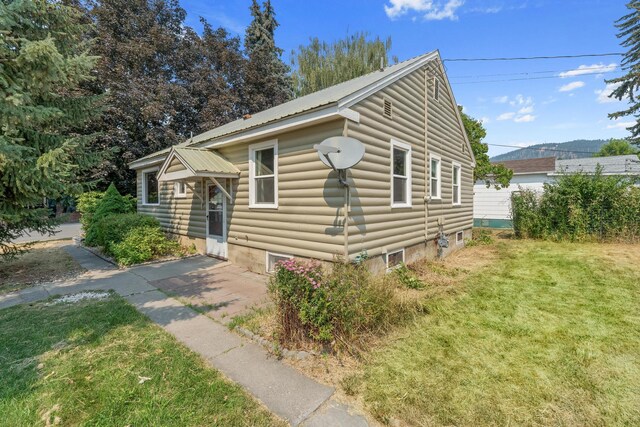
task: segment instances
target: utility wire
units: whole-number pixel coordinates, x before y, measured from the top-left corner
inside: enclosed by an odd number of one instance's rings
[[[614,72],[618,68],[617,64],[612,68],[608,65],[603,65],[588,67],[583,67],[578,69],[564,70],[533,71],[526,72],[512,73],[485,74],[481,75],[450,76],[450,79],[463,78],[470,78],[493,77],[511,76],[522,75],[538,74],[559,73],[578,72],[580,73],[575,75],[561,76],[557,76],[564,78],[576,78],[582,75],[589,74],[591,73],[585,73],[582,71],[595,70],[601,70],[602,74],[610,72]]]
[[[453,81],[450,83],[458,85],[473,84],[489,83],[502,82],[515,81],[534,80],[555,79],[566,78],[568,77],[554,76],[542,76],[538,77],[528,77],[505,79],[481,80],[475,81],[455,82]],[[581,76],[590,75],[594,75],[603,74],[603,72],[592,72],[588,73],[583,73],[579,75]]]
[[[569,55],[547,56],[518,57],[508,57],[486,58],[461,58],[443,59],[443,62],[467,62],[490,61],[507,61],[530,60],[562,59],[573,58],[598,57],[617,56],[623,56],[625,53],[601,53],[597,54],[591,54]]]
[[[538,151],[547,151],[558,152],[569,153],[584,154],[588,154],[592,155],[598,153],[595,151],[587,151],[565,150],[557,149],[541,147],[533,148],[535,147],[523,147],[512,145],[496,144],[490,143],[486,143],[487,145],[492,146],[512,148],[525,149],[533,150]]]

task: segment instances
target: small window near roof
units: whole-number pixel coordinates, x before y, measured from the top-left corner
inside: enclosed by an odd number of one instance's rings
[[[152,205],[159,204],[159,184],[157,178],[157,170],[153,170],[155,171],[143,172],[143,204],[148,204]]]
[[[383,103],[383,115],[388,118],[392,118],[393,108],[391,100],[384,98]]]
[[[440,83],[437,77],[434,77],[434,98],[437,102],[439,100],[440,84]]]
[[[186,184],[183,182],[175,182],[174,187],[174,196],[177,198],[182,198],[186,197],[186,193],[187,189]]]
[[[266,268],[268,273],[273,273],[275,270],[276,265],[278,262],[293,258],[291,255],[279,254],[267,252],[267,264]]]
[[[402,249],[397,251],[391,252],[389,252],[386,257],[387,261],[387,270],[392,269],[396,267],[402,263],[404,263],[404,249]]]

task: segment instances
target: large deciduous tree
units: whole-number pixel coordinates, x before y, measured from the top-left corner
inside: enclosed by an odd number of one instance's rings
[[[391,49],[391,37],[383,40],[378,37],[370,39],[368,33],[358,33],[330,43],[323,42],[316,38],[312,38],[307,46],[299,46],[298,50],[292,52],[292,66],[297,67],[293,74],[293,87],[297,96],[302,96],[363,75],[377,70],[390,63],[389,53]],[[393,57],[392,61],[397,62],[397,58]]]
[[[640,1],[634,0],[625,5],[631,12],[616,21],[616,26],[619,30],[617,37],[622,39],[621,45],[628,49],[622,61],[621,65],[626,74],[620,77],[605,81],[607,84],[614,85],[614,89],[610,96],[620,100],[627,99],[629,104],[627,109],[609,114],[609,118],[614,119],[628,116],[632,116],[636,119],[636,123],[628,129],[631,133],[630,142],[634,144],[640,144],[640,102],[638,99],[638,91],[640,88]]]
[[[21,251],[11,241],[27,231],[52,232],[56,222],[49,218],[47,209],[40,208],[44,199],[77,194],[82,190],[79,177],[97,159],[86,150],[91,136],[80,132],[89,118],[98,112],[97,98],[80,89],[80,85],[92,79],[91,72],[98,58],[89,54],[90,41],[85,38],[88,28],[82,21],[78,10],[59,2],[43,0],[0,1],[0,257],[10,257]]]
[[[474,181],[484,181],[487,187],[493,186],[494,188],[499,189],[508,186],[513,175],[513,171],[500,164],[492,164],[488,155],[488,144],[481,142],[486,136],[486,131],[480,121],[473,118],[462,111],[462,107],[459,106],[465,130],[469,139],[476,162],[474,173]]]
[[[100,57],[94,91],[108,95],[110,107],[94,127],[102,133],[96,144],[98,150],[115,149],[118,154],[95,170],[93,178],[102,179],[104,185],[114,181],[119,188],[135,195],[135,175],[128,168],[128,162],[186,140],[192,134],[196,134],[235,119],[244,112],[241,94],[245,60],[242,55],[239,38],[230,36],[224,29],[214,29],[203,19],[203,31],[201,35],[184,24],[186,13],[176,0],[94,0],[89,6],[89,13],[95,23],[97,41],[95,51]]]
[[[633,147],[627,140],[623,139],[610,139],[607,143],[602,146],[597,154],[594,155],[597,157],[601,157],[623,155],[636,154],[640,151],[638,149]]]
[[[245,47],[245,52],[248,58],[244,74],[243,106],[246,113],[252,114],[288,101],[292,96],[290,71],[288,66],[281,60],[282,49],[278,48],[275,42],[275,30],[279,25],[275,18],[275,12],[270,0],[265,1],[261,7],[256,0],[252,0],[252,4],[250,8],[253,19],[246,31],[244,43]]]

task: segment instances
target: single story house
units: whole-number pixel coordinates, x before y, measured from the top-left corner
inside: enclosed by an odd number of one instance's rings
[[[138,211],[158,218],[166,231],[178,235],[183,243],[193,243],[200,252],[226,259],[260,273],[269,272],[278,260],[294,256],[331,262],[337,259],[366,260],[371,270],[378,271],[425,256],[436,256],[439,232],[447,235],[450,242],[443,254],[462,245],[471,234],[473,207],[473,169],[476,163],[438,51],[434,51],[299,98],[208,131],[170,148],[133,161],[129,166],[137,172]],[[343,176],[323,164],[314,146],[328,138],[338,136],[355,138],[363,143],[365,150],[363,159]]]
[[[488,189],[483,181],[476,182],[474,188],[474,226],[479,227],[502,228],[512,228],[511,211],[511,194],[521,188],[542,192],[545,183],[552,182],[558,174],[579,172],[590,174],[595,173],[597,167],[602,167],[602,175],[628,175],[640,177],[640,161],[637,155],[621,155],[623,156],[595,157],[562,160],[550,157],[497,162],[513,170],[514,174],[509,187],[497,190],[492,187]]]

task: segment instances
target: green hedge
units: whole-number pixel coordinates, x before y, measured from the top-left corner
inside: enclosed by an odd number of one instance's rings
[[[544,184],[544,193],[540,194],[533,191],[523,189],[512,195],[512,214],[514,230],[518,237],[578,240],[612,240],[637,241],[640,237],[640,188],[634,186],[637,180],[622,176],[604,176],[599,168],[595,174],[590,175],[582,173],[560,175],[555,182]]]
[[[185,252],[178,242],[167,239],[158,226],[139,226],[130,230],[122,241],[111,245],[111,252],[119,263],[123,265],[130,265],[148,261],[158,257],[182,254]]]
[[[129,232],[134,229],[142,227],[154,227],[160,230],[160,223],[156,218],[146,215],[135,213],[123,214],[106,216],[94,221],[85,238],[86,245],[101,247],[107,254],[112,254],[111,247],[115,244],[123,241]]]

